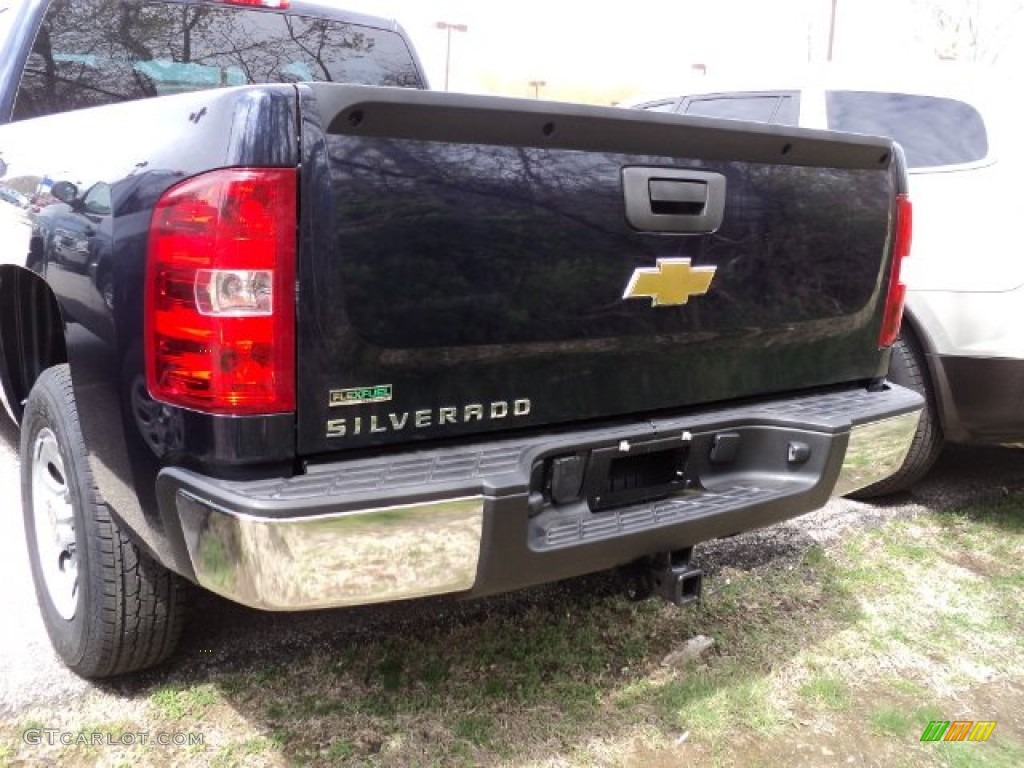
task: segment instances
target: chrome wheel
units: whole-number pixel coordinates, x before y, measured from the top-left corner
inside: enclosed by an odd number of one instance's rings
[[[57,613],[64,619],[69,621],[74,618],[78,599],[78,566],[73,508],[68,480],[56,436],[52,430],[44,427],[37,434],[31,454],[32,511],[34,523],[38,562],[49,597]]]

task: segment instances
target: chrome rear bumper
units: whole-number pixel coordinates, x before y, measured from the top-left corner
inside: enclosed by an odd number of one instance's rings
[[[480,553],[484,502],[480,496],[319,516],[279,519],[237,514],[181,491],[177,500],[185,540],[199,583],[210,590],[251,607],[272,610],[298,610],[376,603],[467,590],[474,585]]]
[[[180,560],[192,564],[191,578],[202,586],[239,603],[266,610],[303,610],[383,602],[448,593],[479,595],[542,583],[608,568],[792,518],[823,506],[831,495],[842,495],[885,478],[899,468],[912,442],[923,400],[914,393],[896,386],[880,392],[852,390],[687,414],[679,417],[427,451],[418,451],[312,466],[304,476],[247,481],[214,479],[180,468],[164,468],[158,477],[159,506],[165,529],[179,533]],[[688,444],[683,491],[594,513],[585,491],[573,501],[554,502],[544,487],[555,458],[635,449],[653,438]],[[726,436],[735,449],[726,457],[716,448]]]
[[[902,415],[853,427],[840,474],[833,495],[843,496],[881,481],[895,473],[902,465],[909,451],[919,422],[920,412]]]

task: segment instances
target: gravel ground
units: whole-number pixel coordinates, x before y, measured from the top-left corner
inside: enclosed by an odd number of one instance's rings
[[[63,668],[54,656],[37,609],[26,552],[21,516],[19,465],[17,459],[17,431],[5,414],[0,414],[0,549],[0,614],[3,618],[0,634],[0,716],[4,716],[44,696],[51,701],[68,701],[87,690],[88,684]]]
[[[616,590],[617,586],[611,575],[603,574],[484,600],[459,603],[441,598],[388,606],[375,606],[339,611],[292,614],[269,614],[246,609],[197,591],[193,613],[178,654],[159,670],[114,683],[90,684],[67,671],[54,657],[36,608],[26,554],[21,520],[16,430],[5,417],[0,418],[0,499],[4,500],[0,523],[0,615],[3,619],[0,635],[0,718],[15,718],[29,706],[68,706],[92,690],[120,703],[159,680],[166,682],[201,679],[209,670],[242,669],[291,657],[297,648],[325,647],[354,644],[369,633],[387,632],[401,635],[430,625],[478,620],[481,615],[521,612],[527,605],[571,601],[573,593]],[[813,544],[826,544],[851,528],[869,528],[889,519],[927,514],[931,509],[967,504],[1024,487],[1024,449],[971,449],[950,447],[917,491],[874,505],[843,499],[832,500],[825,508],[774,527],[698,547],[697,561],[710,574],[726,566],[750,569],[796,561]]]

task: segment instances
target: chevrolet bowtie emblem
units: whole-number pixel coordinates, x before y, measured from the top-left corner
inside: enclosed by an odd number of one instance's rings
[[[673,306],[686,304],[691,296],[706,294],[717,269],[713,266],[692,267],[690,258],[658,258],[656,268],[644,268],[636,269],[623,295],[623,299],[638,298],[650,298],[653,306]]]

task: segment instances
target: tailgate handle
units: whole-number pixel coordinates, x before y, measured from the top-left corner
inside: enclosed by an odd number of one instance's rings
[[[652,211],[657,214],[673,214],[698,215],[703,213],[707,204],[708,190],[707,183],[703,181],[675,180],[655,179],[651,178],[649,182],[649,192]]]
[[[706,234],[716,231],[720,226],[723,218],[725,198],[725,177],[718,173],[671,168],[628,167],[622,169],[623,186],[627,221],[637,230],[651,232]]]

